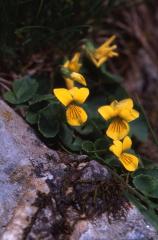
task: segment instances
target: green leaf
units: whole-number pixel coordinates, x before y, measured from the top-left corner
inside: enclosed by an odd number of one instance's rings
[[[72,141],[72,145],[70,147],[71,150],[74,151],[80,151],[82,147],[83,140],[79,137],[75,137],[73,143]]]
[[[51,85],[50,78],[49,78],[46,76],[40,76],[42,75],[38,76],[40,75],[36,76],[36,77],[38,84],[37,94],[40,95],[46,95],[50,93],[51,91]]]
[[[49,105],[45,108],[43,109],[39,112],[38,126],[39,130],[42,134],[44,137],[48,138],[52,138],[56,136],[58,134],[60,126],[60,105],[58,103],[54,103]]]
[[[152,168],[144,169],[146,168],[140,168],[133,173],[133,177],[135,177],[141,174],[149,176],[154,177],[158,179],[158,167],[156,167]]]
[[[141,174],[139,175],[135,177],[134,176],[133,183],[137,189],[147,196],[150,197],[154,198],[158,198],[158,179],[151,176],[148,176],[146,175]]]
[[[29,77],[23,77],[25,78],[19,79],[14,81],[13,86],[13,91],[16,97],[16,104],[20,104],[25,102],[29,100],[34,96],[36,92],[38,87],[38,83],[37,83],[36,79],[33,79]]]
[[[96,140],[94,144],[96,151],[98,150],[102,150],[106,152],[107,150],[108,152],[109,143],[106,138],[100,138]]]
[[[65,146],[71,150],[72,151],[80,151],[81,149],[83,140],[75,135],[73,130],[67,125],[66,124],[62,124],[60,131],[59,137],[63,144]]]
[[[94,118],[90,121],[92,121],[92,123],[94,123],[98,130],[99,129],[101,131],[105,130],[104,131],[106,130],[104,129],[107,129],[108,124],[107,123],[102,117],[101,115],[98,115],[98,118]]]
[[[74,128],[77,132],[84,136],[86,135],[90,135],[88,134],[92,133],[93,129],[93,126],[88,122],[83,125],[84,126],[74,127]]]
[[[90,116],[90,118],[98,118],[100,115],[97,110],[100,106],[105,105],[106,99],[106,95],[99,95],[95,96],[92,98],[88,100],[87,101],[84,105],[86,111],[88,112],[88,116]]]
[[[99,138],[95,141],[94,146],[96,152],[95,153],[96,158],[97,157],[99,157],[106,158],[107,160],[109,153],[108,148],[109,144],[106,138]]]
[[[84,141],[82,144],[82,150],[88,153],[91,153],[89,152],[94,151],[94,146],[93,142],[89,141]]]
[[[141,156],[141,159],[145,168],[149,168],[156,167],[157,168],[158,167],[158,163],[153,160],[153,159],[146,158],[145,156]]]
[[[7,91],[9,92],[6,92],[3,96],[6,101],[12,104],[18,104],[17,101],[15,94],[11,91]]]
[[[38,101],[29,106],[26,116],[26,121],[30,123],[30,124],[34,124],[38,122],[39,113],[40,113],[42,109],[45,109],[48,105],[49,103],[46,101],[42,101],[38,102]]]
[[[133,135],[139,140],[145,142],[147,140],[148,136],[148,128],[146,123],[143,117],[141,117],[139,118],[134,121],[130,123],[131,131],[131,135]]]
[[[107,164],[113,167],[118,170],[121,170],[122,168],[121,164],[120,163],[116,157],[114,156],[108,156],[110,157],[106,157],[106,160]]]
[[[71,145],[73,141],[74,135],[73,131],[68,125],[64,124],[63,123],[60,129],[60,132],[59,137],[64,145],[69,148]]]
[[[28,111],[26,115],[26,121],[31,124],[34,124],[38,122],[38,111],[37,113],[35,112]]]
[[[31,99],[29,103],[30,105],[44,101],[46,101],[55,100],[52,98],[54,98],[52,94],[47,94],[45,95],[36,95]]]

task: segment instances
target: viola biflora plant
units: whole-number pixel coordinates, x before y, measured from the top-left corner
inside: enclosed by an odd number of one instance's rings
[[[158,167],[150,160],[136,154],[132,148],[132,138],[133,140],[133,148],[139,141],[146,141],[148,133],[147,129],[147,125],[143,114],[139,114],[143,107],[140,104],[135,107],[133,101],[128,95],[121,85],[121,78],[108,71],[108,63],[111,58],[118,57],[117,45],[113,44],[116,37],[112,36],[105,41],[100,47],[96,47],[91,41],[87,41],[81,51],[75,53],[61,65],[60,80],[54,77],[53,81],[47,78],[43,79],[42,76],[26,76],[13,82],[12,90],[5,93],[4,99],[13,105],[16,105],[16,109],[23,109],[24,116],[29,123],[36,127],[49,146],[62,147],[65,151],[74,152],[80,154],[87,154],[90,159],[94,159],[105,165],[121,185],[123,193],[131,202],[135,204],[154,226],[158,229]],[[52,87],[53,82],[57,86],[59,82],[62,87]]]

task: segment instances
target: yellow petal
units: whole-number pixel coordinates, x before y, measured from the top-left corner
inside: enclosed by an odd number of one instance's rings
[[[72,126],[79,126],[86,122],[87,120],[87,115],[83,108],[80,107],[75,105],[71,105],[67,108],[66,112],[66,116],[68,124]]]
[[[69,78],[64,78],[65,80],[65,82],[67,89],[70,89],[74,87],[74,81],[73,81]]]
[[[98,111],[105,120],[108,120],[115,116],[115,113],[112,107],[107,105],[105,106],[101,106],[103,107],[98,108]]]
[[[88,53],[92,61],[95,65],[97,67],[99,67],[110,58],[117,56],[118,56],[118,53],[114,51],[117,47],[118,46],[114,45],[110,46],[110,45],[114,40],[117,37],[114,35],[108,39],[99,47],[93,51]]]
[[[114,140],[118,140],[122,139],[128,134],[129,130],[129,126],[127,122],[121,119],[117,118],[113,120],[110,124],[106,132],[107,136],[113,139]]]
[[[119,54],[113,50],[116,50],[117,48],[116,44],[115,46],[114,44],[112,47],[106,47],[99,50],[97,49],[94,53],[94,57],[99,60],[100,58],[104,57],[108,59],[109,57],[113,57],[113,54],[115,56]]]
[[[116,52],[114,51],[110,51],[112,52],[109,52],[108,57],[110,58],[114,57],[118,57],[120,55]]]
[[[64,68],[68,68],[70,61],[68,59],[63,65]]]
[[[124,109],[132,109],[133,107],[133,100],[131,98],[127,98],[129,99],[126,99],[119,101],[116,107],[121,110]]]
[[[101,54],[94,55],[90,54],[90,57],[92,61],[98,69],[104,62],[105,62],[110,58],[115,57],[113,56],[118,56],[118,54],[112,51],[112,52],[105,53],[105,52]]]
[[[72,80],[78,82],[83,85],[86,86],[86,84],[87,86],[86,81],[82,74],[76,72],[72,72],[70,76]]]
[[[128,136],[126,136],[123,140],[123,148],[122,146],[123,151],[124,151],[131,148],[132,146],[132,141],[130,137]]]
[[[80,68],[81,68],[82,64],[79,63],[80,55],[80,53],[78,52],[76,52],[71,60],[67,60],[64,64],[63,67],[67,68],[68,69],[73,72],[79,72]]]
[[[117,36],[113,35],[105,41],[99,48],[102,48],[109,47],[109,45],[117,38],[115,37]]]
[[[115,52],[113,51],[117,49],[117,45],[113,45],[110,47],[111,46],[107,47],[107,51],[108,49],[110,53],[113,52]]]
[[[109,150],[113,152],[117,157],[121,157],[120,156],[122,152],[122,142],[118,140],[116,140],[113,142],[114,144],[110,146]]]
[[[137,169],[139,160],[135,155],[127,153],[122,153],[120,157],[119,158],[119,159],[125,168],[129,171],[135,171]]]
[[[79,88],[75,87],[73,88],[70,90],[69,90],[71,95],[72,95],[73,100],[81,104],[83,104],[87,98],[89,94],[89,89],[87,88]]]
[[[80,58],[80,53],[78,52],[76,52],[73,57],[71,61],[71,62],[78,63]]]
[[[80,69],[82,65],[80,62],[79,64],[80,54],[79,52],[76,52],[73,57],[70,64],[72,64],[70,66],[70,70],[77,72],[79,72]]]
[[[117,100],[114,100],[110,105],[114,110],[116,106],[117,106],[118,102]]]
[[[102,57],[98,60],[97,65],[97,67],[100,67],[102,64],[108,60],[108,56],[103,56],[105,57]]]
[[[138,118],[139,116],[139,112],[134,109],[122,109],[119,113],[118,115],[123,119],[127,121],[128,122],[130,122]]]
[[[95,58],[94,53],[89,53],[89,56],[92,61],[96,67],[100,67],[99,61]]]
[[[80,55],[80,53],[78,52],[76,52],[71,60],[69,64],[69,69],[74,72],[79,72],[80,68],[81,68],[82,64],[79,63]]]
[[[53,90],[54,94],[59,101],[65,106],[68,106],[73,100],[73,99],[69,91],[70,90],[68,90],[64,88],[57,88],[59,89],[55,89]]]
[[[107,51],[106,53],[105,51],[103,55],[102,53],[102,56],[98,59],[97,63],[97,67],[99,67],[104,63],[110,58],[119,56],[118,53],[117,53],[113,51]]]

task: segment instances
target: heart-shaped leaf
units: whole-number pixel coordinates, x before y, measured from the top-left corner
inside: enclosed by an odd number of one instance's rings
[[[84,141],[82,145],[82,150],[88,153],[91,153],[89,152],[94,151],[94,146],[93,142],[89,141]]]
[[[13,91],[9,90],[11,91],[6,92],[3,96],[6,101],[12,104],[18,104],[16,97]]]
[[[133,173],[133,177],[135,177],[141,174],[149,176],[154,177],[158,179],[158,167],[156,167],[152,168],[144,169],[146,168],[140,168]]]
[[[36,112],[28,111],[26,115],[26,121],[31,124],[34,124],[38,122],[38,112]]]
[[[47,106],[47,107],[40,111],[39,115],[38,124],[39,131],[41,132],[44,137],[48,138],[52,138],[56,136],[58,134],[60,126],[60,120],[59,122],[60,116],[60,105],[58,103],[54,103]]]
[[[36,92],[38,87],[38,83],[35,79],[28,77],[24,77],[24,78],[16,80],[15,82],[14,80],[13,87],[13,93],[15,94],[16,98],[16,104],[20,104],[25,102],[29,100],[34,96]]]
[[[141,115],[141,117],[130,123],[131,129],[131,135],[133,135],[139,140],[145,142],[147,140],[148,136],[148,128],[146,123],[143,117]]]
[[[59,137],[64,145],[67,147],[71,146],[73,140],[74,134],[73,136],[73,131],[68,125],[64,124],[63,123],[60,129],[60,132]]]
[[[156,198],[158,198],[158,179],[154,177],[141,174],[139,175],[135,177],[134,176],[133,182],[136,188],[140,191],[145,195],[149,197]]]
[[[30,102],[29,100],[29,104],[32,104],[30,105],[34,104],[44,101],[51,101],[52,100],[53,102],[54,98],[53,100],[53,95],[52,94],[48,94],[46,95],[35,95],[31,100]]]

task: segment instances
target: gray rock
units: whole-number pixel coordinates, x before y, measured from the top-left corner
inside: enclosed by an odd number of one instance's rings
[[[51,154],[57,160],[57,156],[56,152],[48,150],[45,145],[42,144],[35,135],[32,130],[10,107],[2,101],[0,101],[0,207],[0,234],[6,231],[3,235],[2,239],[20,239],[23,233],[19,232],[20,228],[23,230],[28,224],[25,222],[27,218],[31,217],[31,219],[39,208],[31,207],[31,204],[36,200],[38,191],[48,193],[49,191],[48,187],[42,178],[37,179],[34,173],[33,161],[40,161],[40,159],[46,159],[46,154]],[[13,225],[17,232],[17,234],[13,229]]]
[[[101,165],[97,162],[93,160],[89,162],[86,167],[82,172],[81,179],[84,181],[104,181],[111,178],[111,177],[107,169],[102,167],[102,165]]]
[[[145,222],[143,216],[139,213],[135,207],[129,208],[126,218],[114,219],[110,225],[107,214],[100,214],[108,209],[108,202],[104,203],[106,199],[111,203],[112,199],[106,198],[108,184],[110,184],[111,194],[115,194],[115,190],[112,177],[108,170],[94,160],[88,161],[87,156],[74,156],[54,151],[46,147],[36,136],[31,128],[6,104],[0,100],[0,207],[0,240],[35,240],[39,239],[44,240],[65,240],[69,239],[74,240],[145,240],[158,240],[158,235],[154,228]],[[102,188],[104,193],[104,198],[98,194],[95,200],[97,206],[94,206],[94,195],[97,191],[102,192]],[[87,206],[83,210],[83,202]],[[99,210],[99,214],[94,214]],[[90,217],[86,216],[93,215]]]
[[[156,240],[158,239],[158,235],[156,234],[154,229],[149,225],[147,223],[142,217],[142,216],[135,207],[134,207],[129,210],[129,211],[126,217],[126,219],[121,219],[117,221],[114,221],[110,224],[107,219],[107,217],[104,213],[101,217],[91,220],[92,221],[81,221],[77,223],[72,234],[70,239],[73,240],[127,240]]]

